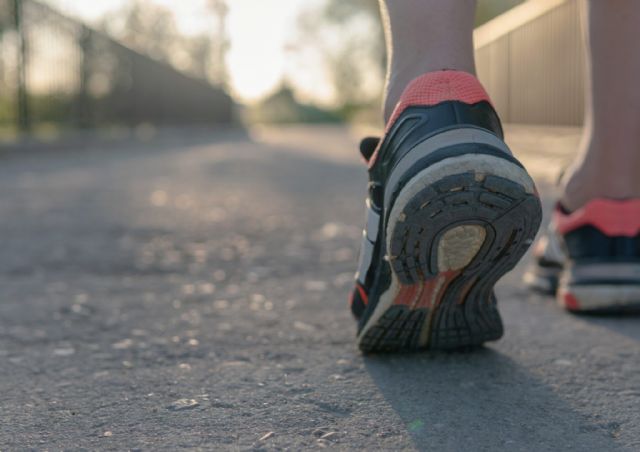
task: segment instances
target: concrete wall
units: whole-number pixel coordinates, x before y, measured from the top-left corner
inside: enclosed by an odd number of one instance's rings
[[[585,55],[581,27],[579,0],[530,0],[476,29],[475,33],[477,68],[479,77],[489,92],[504,122],[558,125],[579,125],[583,122],[584,100]]]

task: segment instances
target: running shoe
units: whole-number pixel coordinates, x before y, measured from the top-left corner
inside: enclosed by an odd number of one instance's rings
[[[525,276],[525,280],[532,288],[540,290],[547,287],[549,292],[555,293],[559,304],[571,312],[614,313],[640,310],[640,199],[625,200],[595,199],[576,211],[569,212],[557,203],[547,234],[535,248],[538,255],[533,267]]]
[[[547,295],[554,295],[556,294],[566,258],[566,254],[560,238],[552,222],[550,223],[546,231],[536,242],[533,248],[533,261],[529,266],[524,276],[524,282],[532,290]]]
[[[369,166],[369,177],[366,226],[363,235],[355,287],[351,297],[351,309],[358,321],[357,344],[363,352],[427,349],[436,350],[465,348],[500,338],[504,332],[493,289],[495,283],[518,262],[533,241],[541,220],[541,206],[533,180],[504,143],[501,124],[485,90],[472,74],[448,70],[428,73],[413,80],[405,90],[387,125],[382,139],[368,138],[361,143],[361,152]]]

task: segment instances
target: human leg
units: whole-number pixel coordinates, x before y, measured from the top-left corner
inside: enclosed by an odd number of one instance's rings
[[[389,118],[402,93],[411,80],[425,73],[446,69],[462,71],[474,74],[475,70],[473,43],[473,30],[476,0],[459,0],[453,1],[431,0],[389,0],[380,2],[387,46],[388,62],[384,109],[385,122]]]

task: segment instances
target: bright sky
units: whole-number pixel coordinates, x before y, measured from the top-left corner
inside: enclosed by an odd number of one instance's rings
[[[231,85],[234,94],[244,100],[251,101],[265,95],[278,86],[285,75],[291,79],[296,79],[295,69],[287,61],[287,47],[291,46],[295,37],[297,16],[306,8],[312,7],[324,0],[228,0],[229,11],[228,22],[228,32],[231,44],[227,59]],[[206,0],[146,0],[160,4],[174,11],[180,28],[185,33],[199,33],[209,28],[211,17],[204,14]],[[128,0],[44,0],[61,11],[84,19],[90,22],[98,19],[107,12],[121,8]],[[307,74],[301,76],[299,82],[303,85],[312,85],[316,88],[323,83],[316,78]],[[324,94],[320,88],[315,94]]]

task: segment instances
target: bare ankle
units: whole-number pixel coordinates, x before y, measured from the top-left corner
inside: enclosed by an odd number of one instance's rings
[[[424,74],[431,72],[447,70],[455,70],[469,73],[475,75],[475,70],[473,64],[472,60],[468,65],[454,65],[450,67],[447,66],[443,67],[430,65],[425,63],[403,68],[402,70],[393,70],[387,79],[386,92],[383,107],[383,112],[385,124],[389,120],[402,94],[411,81]]]
[[[640,180],[637,176],[640,162],[639,158],[631,158],[627,155],[603,151],[598,151],[590,149],[582,160],[576,163],[566,171],[561,182],[562,195],[561,202],[566,208],[573,211],[583,206],[593,199],[600,198],[619,199],[640,198]]]

